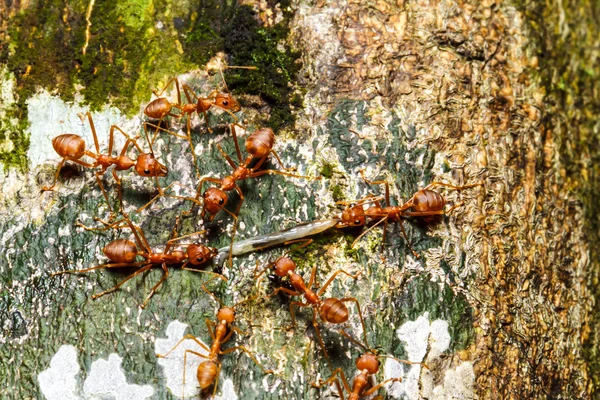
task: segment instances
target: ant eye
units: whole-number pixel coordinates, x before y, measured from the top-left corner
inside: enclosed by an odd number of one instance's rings
[[[356,220],[353,222],[357,225],[361,224],[360,223],[360,220]]]
[[[203,195],[204,199],[207,195],[207,192],[204,192]]]
[[[221,103],[225,106],[227,106],[229,104],[227,100],[225,100]]]
[[[145,169],[144,172],[147,176],[148,175],[150,174],[150,170],[149,169]]]
[[[203,257],[197,257],[197,262],[201,263],[202,261],[203,263]]]
[[[219,199],[219,204],[222,205],[224,204],[224,199],[220,198],[222,199]]]

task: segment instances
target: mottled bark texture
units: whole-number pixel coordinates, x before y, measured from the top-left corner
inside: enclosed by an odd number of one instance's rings
[[[400,358],[408,355],[395,330],[424,314],[447,322],[451,346],[441,355],[427,355],[430,371],[421,371],[418,388],[403,397],[437,398],[450,370],[472,364],[475,375],[470,396],[485,399],[595,398],[600,384],[598,286],[599,123],[599,10],[596,2],[460,1],[253,1],[175,2],[125,1],[113,4],[97,0],[88,19],[90,2],[0,2],[1,161],[7,166],[2,177],[0,292],[0,392],[3,398],[41,398],[37,377],[63,343],[78,347],[82,381],[94,360],[118,352],[130,383],[153,385],[156,398],[174,398],[155,359],[154,339],[164,337],[167,324],[176,319],[189,324],[189,332],[210,342],[203,320],[214,318],[215,304],[199,287],[205,276],[174,270],[145,310],[136,309],[158,278],[158,271],[127,284],[128,288],[92,302],[88,296],[116,284],[124,275],[107,271],[78,276],[49,277],[51,272],[101,263],[100,249],[112,239],[129,235],[128,231],[96,234],[73,227],[74,220],[108,216],[91,172],[67,169],[56,192],[39,195],[40,186],[48,183],[57,159],[33,168],[28,142],[52,139],[29,130],[32,115],[46,115],[48,126],[59,125],[66,115],[43,114],[44,106],[29,100],[45,90],[69,102],[75,99],[98,109],[108,102],[128,115],[118,122],[133,132],[140,131],[143,109],[153,90],[177,74],[199,93],[209,93],[221,80],[198,69],[221,51],[231,65],[258,65],[259,71],[227,71],[228,86],[240,101],[251,131],[267,124],[277,130],[277,149],[285,163],[324,180],[310,182],[268,175],[242,184],[245,199],[240,216],[239,238],[286,228],[302,221],[332,216],[343,207],[334,203],[383,193],[383,188],[366,184],[359,175],[390,181],[393,202],[400,203],[433,180],[461,185],[482,181],[484,186],[462,191],[442,190],[449,202],[465,204],[435,224],[406,223],[409,239],[421,258],[413,258],[397,227],[390,224],[382,260],[380,256],[381,228],[376,228],[352,250],[351,245],[360,231],[338,231],[321,235],[296,257],[303,277],[317,264],[319,284],[338,268],[363,274],[358,281],[343,277],[332,287],[331,295],[356,297],[363,307],[371,345]],[[237,338],[278,374],[263,381],[263,374],[244,355],[224,355],[222,377],[232,379],[237,396],[244,399],[327,398],[332,390],[314,390],[309,384],[331,373],[315,341],[310,310],[300,310],[295,330],[284,329],[290,322],[287,299],[283,296],[245,306],[236,317],[248,335]],[[228,116],[216,113],[209,118],[216,132],[208,135],[201,120],[192,120],[199,172],[219,177],[231,171],[213,144],[220,143],[230,155],[234,145],[224,129]],[[227,303],[274,290],[278,282],[267,279],[254,288],[251,270],[284,252],[277,249],[235,260],[228,285],[214,290]],[[187,142],[164,134],[154,149],[171,170],[163,185],[177,180],[192,187],[195,178]],[[169,198],[132,218],[143,227],[152,246],[167,241],[176,216],[187,206]],[[352,376],[359,350],[340,339],[333,328],[321,327],[333,364]],[[208,226],[207,241],[214,246],[227,245],[232,219],[221,213],[213,224],[204,223],[195,215],[183,220],[183,234]],[[124,193],[129,212],[153,194],[152,182],[126,174]],[[353,306],[347,329],[360,338],[361,331]]]

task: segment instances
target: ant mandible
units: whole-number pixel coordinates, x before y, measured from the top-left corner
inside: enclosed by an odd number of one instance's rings
[[[349,394],[348,400],[358,400],[376,393],[382,387],[391,382],[397,382],[402,381],[402,377],[390,378],[378,384],[373,386],[371,380],[374,375],[378,373],[380,366],[379,358],[389,358],[401,363],[413,365],[421,365],[427,369],[430,369],[426,364],[419,362],[414,362],[398,359],[392,356],[386,355],[378,355],[376,351],[372,349],[368,346],[366,332],[363,332],[365,342],[364,346],[344,331],[340,329],[340,334],[353,342],[363,348],[364,352],[356,361],[356,366],[360,373],[354,377],[351,387],[342,369],[338,368],[334,370],[330,378],[317,384],[312,382],[312,387],[319,388],[328,385],[341,379],[344,387]],[[377,399],[384,399],[381,395],[374,398]],[[342,394],[341,400],[345,400]],[[372,385],[368,390],[369,385]]]
[[[106,154],[100,153],[98,140],[91,113],[86,113],[93,136],[96,153],[86,150],[85,142],[81,136],[74,134],[63,134],[56,137],[52,140],[53,148],[62,158],[57,167],[52,186],[43,186],[42,191],[51,191],[55,186],[62,167],[65,161],[69,160],[88,168],[102,168],[95,175],[98,184],[110,209],[109,199],[101,178],[110,166],[116,166],[111,172],[118,186],[119,199],[122,203],[121,194],[121,180],[115,172],[133,168],[139,176],[153,177],[166,176],[167,168],[156,160],[152,151],[145,154],[134,138],[130,138],[122,129],[115,125],[110,127],[108,150]],[[115,129],[127,139],[118,157],[112,156]],[[140,152],[136,161],[130,159],[126,154],[131,144]],[[94,163],[87,163],[80,159],[85,155],[93,159]]]
[[[432,217],[447,214],[464,204],[462,202],[454,205],[450,209],[445,209],[446,201],[442,195],[430,189],[436,186],[448,187],[457,190],[461,190],[477,186],[482,186],[483,182],[461,186],[457,186],[441,182],[433,182],[418,191],[406,202],[397,206],[392,206],[390,202],[389,185],[386,180],[370,181],[364,177],[364,172],[360,170],[361,175],[364,181],[372,185],[385,184],[385,196],[386,206],[382,207],[378,197],[369,197],[356,201],[353,205],[342,212],[339,227],[360,226],[365,225],[367,217],[378,221],[364,232],[353,242],[352,247],[365,235],[379,224],[384,223],[382,247],[385,242],[388,221],[400,223],[401,232],[410,250],[417,259],[421,256],[411,247],[403,225],[403,219],[407,217],[418,217],[423,218],[427,221]],[[372,203],[375,205],[364,210],[363,204]]]
[[[182,392],[185,390],[185,372],[188,352],[207,360],[199,364],[197,371],[197,377],[200,388],[203,392],[213,385],[213,398],[216,392],[218,384],[218,379],[222,365],[218,356],[227,354],[237,350],[243,351],[265,374],[272,374],[272,370],[265,370],[252,353],[248,349],[243,346],[237,346],[223,350],[222,347],[232,336],[234,332],[244,336],[244,333],[237,327],[233,325],[235,318],[235,309],[245,303],[255,300],[259,296],[257,295],[239,302],[232,306],[227,306],[202,284],[202,289],[207,293],[218,303],[220,307],[217,313],[217,322],[215,323],[206,318],[205,322],[212,340],[210,348],[190,334],[185,335],[173,348],[163,355],[157,354],[158,358],[166,358],[186,339],[192,340],[208,353],[206,355],[192,350],[186,349],[184,355],[184,364]],[[182,393],[182,397],[185,398],[185,393]],[[212,278],[205,283],[209,283],[213,278]]]
[[[113,287],[102,292],[92,295],[92,299],[96,299],[120,288],[124,283],[156,266],[160,266],[163,271],[163,275],[157,284],[151,289],[150,293],[139,307],[143,309],[157,290],[167,278],[169,274],[167,267],[173,265],[181,265],[181,269],[214,275],[213,279],[217,277],[227,282],[225,276],[212,272],[188,267],[188,264],[199,266],[214,258],[218,253],[217,249],[208,247],[202,244],[192,244],[174,243],[184,238],[201,234],[205,231],[196,232],[183,236],[177,237],[177,226],[179,222],[178,216],[170,239],[166,244],[162,252],[153,252],[141,228],[134,225],[127,215],[123,213],[123,220],[107,226],[117,229],[129,227],[134,235],[135,243],[126,239],[116,239],[104,247],[103,252],[111,262],[81,270],[66,270],[53,273],[52,276],[68,273],[83,273],[105,268],[138,267],[137,270]],[[187,246],[185,251],[171,249],[175,246]],[[144,261],[135,261],[138,256],[142,257]],[[125,220],[127,225],[119,226]]]

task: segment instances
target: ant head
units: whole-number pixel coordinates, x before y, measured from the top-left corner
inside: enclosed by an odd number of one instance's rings
[[[215,257],[216,250],[201,244],[193,244],[188,246],[186,251],[188,260],[190,264],[197,266],[202,264]]]
[[[356,363],[356,367],[360,370],[366,370],[370,374],[375,374],[378,372],[380,364],[379,359],[378,361],[377,356],[369,352],[362,354],[357,360]]]
[[[281,277],[285,277],[289,271],[293,271],[296,267],[296,263],[291,259],[289,257],[283,256],[284,257],[279,257],[274,263],[275,274]]]
[[[219,211],[224,208],[227,202],[228,198],[226,193],[222,190],[216,187],[212,187],[207,190],[203,195],[204,199],[204,208],[207,212],[211,214],[215,214]]]
[[[237,112],[241,110],[239,103],[228,93],[220,93],[216,95],[214,101],[214,105],[215,105],[223,109],[228,110],[232,112]]]
[[[135,167],[135,169],[138,175],[143,176],[160,176],[158,177],[166,176],[168,171],[166,167],[157,161],[153,154],[149,153],[139,154]]]
[[[245,145],[247,152],[256,158],[261,158],[269,154],[269,153],[273,147],[275,136],[273,131],[269,128],[262,128],[252,133],[248,138],[245,143]]]
[[[341,219],[343,224],[347,226],[361,226],[366,223],[366,219],[364,210],[363,205],[359,204],[348,208],[343,211],[341,215]]]
[[[233,308],[229,307],[224,307],[218,310],[217,317],[218,321],[225,321],[229,324],[233,323],[235,319],[235,312]]]

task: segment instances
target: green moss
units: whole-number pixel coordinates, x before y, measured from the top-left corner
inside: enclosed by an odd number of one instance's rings
[[[332,164],[328,163],[324,163],[321,168],[320,173],[320,175],[327,179],[331,179],[333,175],[334,170],[334,166]]]
[[[333,200],[337,202],[337,201],[341,201],[345,199],[346,197],[344,191],[342,187],[338,185],[333,185],[335,186],[330,187],[330,189],[332,193]]]
[[[5,165],[25,168],[27,164],[26,154],[29,143],[24,132],[27,128],[27,100],[41,87],[58,95],[66,101],[73,101],[76,83],[80,85],[84,100],[92,109],[98,109],[109,102],[131,115],[139,113],[140,103],[149,100],[152,90],[161,81],[191,68],[179,54],[177,48],[177,38],[153,27],[154,21],[162,17],[162,10],[153,10],[150,0],[96,2],[91,15],[90,38],[84,54],[87,24],[85,16],[87,11],[88,2],[78,1],[53,0],[46,2],[35,2],[14,18],[9,28],[10,44],[0,54],[0,63],[6,64],[16,78],[16,108],[13,114],[22,122],[10,135],[15,146],[13,150],[0,156]]]
[[[288,21],[291,16],[285,11],[284,20],[272,27],[264,28],[258,22],[256,14],[251,7],[238,5],[236,1],[206,1],[189,15],[188,21],[180,31],[180,37],[185,50],[185,55],[190,61],[200,65],[205,63],[219,51],[224,51],[230,58],[230,64],[242,66],[255,66],[259,70],[231,69],[225,71],[228,87],[233,91],[259,96],[270,105],[270,115],[264,117],[264,123],[276,131],[294,124],[293,108],[301,106],[301,96],[295,92],[291,84],[300,68],[299,53],[294,51],[284,42],[289,33]]]

